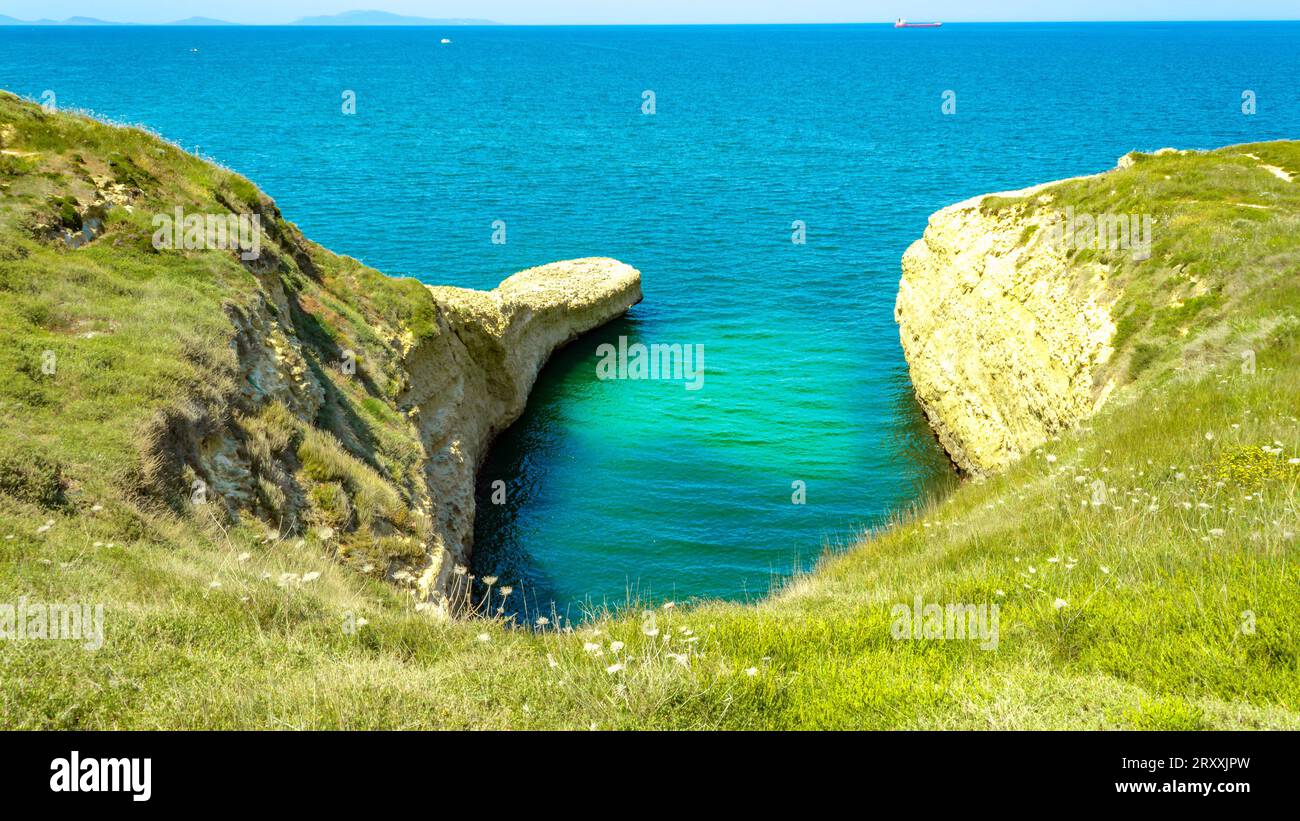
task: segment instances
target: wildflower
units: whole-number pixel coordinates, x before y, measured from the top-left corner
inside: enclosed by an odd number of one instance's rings
[[[1054,463],[1057,461],[1057,457],[1052,454],[1048,454],[1045,458],[1048,463]]]
[[[553,669],[558,667],[558,663],[552,654],[548,653],[547,658],[548,667]]]
[[[358,617],[355,622],[357,627],[364,627],[369,623],[368,620],[363,617]]]
[[[375,566],[371,563],[366,563],[361,569],[362,572],[367,574],[373,572]]]
[[[593,654],[599,654],[601,651],[601,646],[599,643],[585,642],[583,648],[587,652]]]
[[[758,671],[756,667],[751,667],[745,670],[746,675],[751,677],[756,676]]]
[[[102,504],[98,504],[93,505],[90,509],[92,513],[99,512],[103,510]]]
[[[1100,565],[1100,569],[1102,573],[1107,575],[1111,572],[1109,567],[1105,565]]]
[[[687,654],[671,653],[672,652],[666,654],[668,658],[672,659],[676,663],[684,667],[689,667],[689,657]]]
[[[321,573],[317,571],[314,571],[306,573],[302,576],[302,581],[305,583],[309,583],[314,581],[321,577]]]
[[[1225,534],[1225,530],[1222,528],[1214,528],[1209,531],[1209,535],[1215,538],[1220,538]]]
[[[611,652],[617,653],[626,645],[621,641],[611,641],[610,646]]]
[[[496,576],[485,576],[481,579],[486,586],[490,587],[496,583],[499,577]]]
[[[54,524],[54,520],[47,520],[44,524],[37,528],[36,532],[38,535],[46,532],[52,528]]]
[[[499,588],[499,593],[503,599],[508,597],[512,594],[513,590],[513,586],[503,586]]]
[[[487,633],[481,633],[477,635],[476,640],[483,643],[490,642],[492,637]]]
[[[1005,597],[1005,593],[1003,590],[999,589],[995,591],[995,595],[998,597]]]
[[[611,665],[606,668],[606,672],[609,674],[615,674],[625,669],[625,665],[622,663],[616,663]]]
[[[549,623],[549,619],[544,616],[539,616],[536,620],[536,626],[541,627],[546,627]]]
[[[1060,598],[1056,598],[1054,602],[1053,601],[1053,606],[1056,610],[1060,611],[1068,606],[1068,602]]]
[[[247,552],[243,552],[238,555],[237,560],[242,563],[247,561],[251,558],[251,554]]]
[[[209,583],[208,587],[211,589],[216,589],[221,587],[222,583],[218,580],[214,580]]]
[[[675,603],[671,601],[666,601],[661,607],[666,610],[670,610],[675,607]]]
[[[1213,441],[1214,437],[1213,433],[1207,431],[1205,435],[1205,439],[1208,441]]]
[[[468,572],[468,568],[466,566],[457,564],[454,568],[455,575],[460,576],[464,576]]]

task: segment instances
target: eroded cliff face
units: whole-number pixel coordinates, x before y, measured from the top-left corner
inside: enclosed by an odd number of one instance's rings
[[[981,209],[986,196],[1013,197],[1037,196],[1049,203],[1048,184],[1021,191],[977,197],[943,209],[932,216],[922,238],[905,251],[895,315],[916,396],[939,439],[960,471],[978,477],[999,471],[1058,432],[1091,415],[1105,401],[1113,385],[1098,378],[1100,367],[1110,358],[1115,327],[1110,310],[1117,295],[1108,285],[1106,266],[1078,259],[1052,236],[1053,221],[1062,218],[1048,209],[1032,216]]]
[[[441,608],[455,588],[454,567],[467,564],[472,547],[475,476],[493,438],[521,415],[538,373],[554,350],[627,311],[642,298],[639,272],[631,266],[606,258],[587,258],[544,265],[512,275],[489,293],[452,287],[433,287],[429,289],[441,309],[437,332],[412,341],[404,355],[410,384],[398,401],[416,423],[426,459],[423,471],[433,504],[428,563],[418,575],[420,593]]]
[[[233,328],[231,372],[214,374],[214,382],[238,386],[233,390],[184,399],[156,417],[148,434],[147,483],[161,496],[177,488],[201,490],[188,502],[217,505],[232,521],[255,517],[272,529],[268,540],[310,538],[360,572],[378,575],[410,591],[419,610],[435,615],[453,615],[466,580],[454,570],[469,563],[472,547],[476,474],[494,437],[521,415],[535,380],[552,352],[584,333],[621,315],[642,299],[639,271],[611,258],[588,258],[548,264],[513,275],[489,292],[449,287],[421,287],[408,295],[418,306],[406,314],[423,320],[389,325],[376,316],[368,317],[369,343],[343,335],[349,326],[327,306],[329,289],[290,291],[281,275],[265,275],[247,302],[225,306]],[[382,425],[368,418],[377,414],[392,418]],[[191,505],[182,499],[176,509],[189,511]]]

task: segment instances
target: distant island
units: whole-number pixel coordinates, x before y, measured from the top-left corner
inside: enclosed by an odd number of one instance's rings
[[[354,10],[332,15],[305,17],[289,23],[271,24],[267,25],[318,26],[445,26],[500,25],[494,21],[462,18],[438,19],[400,15],[382,11],[366,10]],[[43,19],[27,21],[0,14],[0,26],[122,26],[145,25],[180,26],[239,26],[243,24],[206,17],[196,16],[165,23],[125,23],[80,16],[59,20]]]
[[[60,21],[45,19],[30,21],[19,20],[5,15],[0,15],[0,25],[35,26],[114,26],[123,24],[86,17],[71,17]]]
[[[400,15],[382,11],[348,11],[333,15],[314,16],[297,19],[292,25],[320,26],[418,26],[441,25],[499,25],[493,21],[481,19],[466,19],[462,18],[438,19]]]

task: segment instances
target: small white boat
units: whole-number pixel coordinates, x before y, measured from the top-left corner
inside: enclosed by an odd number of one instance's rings
[[[450,44],[451,40],[447,38],[442,38],[440,41],[441,44]]]

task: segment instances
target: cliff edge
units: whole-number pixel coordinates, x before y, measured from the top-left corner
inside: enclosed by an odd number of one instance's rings
[[[434,528],[430,544],[430,564],[421,575],[424,588],[442,598],[451,590],[454,566],[467,563],[472,548],[475,475],[493,438],[521,415],[538,373],[554,350],[623,313],[642,299],[639,271],[612,259],[588,258],[543,265],[514,274],[489,293],[440,285],[428,289],[442,310],[438,333],[429,334],[410,345],[404,358],[410,385],[397,401],[415,420],[426,457],[424,473],[431,495],[440,502],[432,512]]]
[[[895,314],[915,394],[940,442],[961,472],[975,477],[997,473],[1052,437],[1092,416],[1119,390],[1136,380],[1201,368],[1224,357],[1243,356],[1269,326],[1230,328],[1228,320],[1238,299],[1284,271],[1269,261],[1270,237],[1291,231],[1294,179],[1282,168],[1293,161],[1294,143],[1280,142],[1228,147],[1209,152],[1162,150],[1149,154],[1129,153],[1109,172],[968,199],[933,213],[924,234],[904,254]],[[1228,251],[1242,260],[1234,266],[1222,265]]]
[[[998,471],[1058,431],[1089,415],[1103,402],[1111,386],[1097,384],[1095,372],[1110,356],[1115,325],[1109,309],[1114,298],[1101,263],[1073,266],[1066,249],[1049,242],[1048,216],[984,211],[982,195],[947,207],[932,216],[922,238],[911,245],[904,255],[895,315],[917,398],[950,458],[965,474],[980,475]],[[998,197],[1032,196],[1036,189],[992,195]]]

